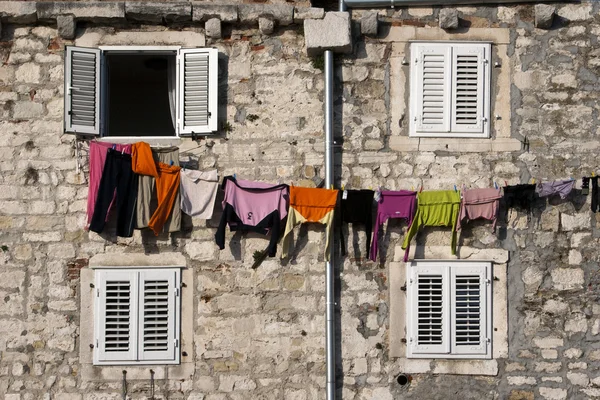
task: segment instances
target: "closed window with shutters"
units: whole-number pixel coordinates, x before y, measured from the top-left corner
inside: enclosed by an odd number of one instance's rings
[[[492,319],[491,306],[492,285],[491,263],[471,262],[414,261],[408,269],[407,284],[407,354],[409,358],[491,358]]]
[[[191,49],[181,49],[177,47],[150,47],[110,46],[97,49],[67,46],[65,60],[65,107],[64,124],[65,132],[81,135],[140,139],[140,137],[165,138],[213,133],[218,130],[217,105],[218,81],[218,53],[216,49],[197,48]]]
[[[101,269],[96,271],[95,340],[94,364],[101,365],[142,364],[179,364],[180,300],[180,269],[168,269]]]
[[[411,111],[410,136],[435,137],[471,137],[482,138],[489,137],[490,131],[490,66],[489,60],[491,48],[490,43],[478,43],[464,42],[458,43],[436,42],[428,43],[416,42],[411,44],[411,80],[410,97]]]

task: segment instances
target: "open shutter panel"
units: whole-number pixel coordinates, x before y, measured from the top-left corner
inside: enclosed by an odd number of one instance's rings
[[[218,106],[217,102],[218,82],[218,51],[214,49],[182,49],[179,53],[179,109],[178,114],[179,134],[183,136],[195,134],[205,134],[217,131],[217,112]]]
[[[449,353],[450,347],[449,337],[448,298],[448,270],[441,266],[432,265],[411,267],[412,272],[411,283],[411,295],[410,340],[409,345],[412,355],[427,354],[444,354]]]
[[[413,87],[416,98],[414,103],[414,114],[413,121],[416,133],[444,133],[450,131],[450,121],[449,117],[451,81],[451,47],[447,45],[415,45],[416,50],[413,61],[416,73],[414,77]]]
[[[179,309],[179,270],[168,270],[166,271],[140,271],[140,308],[139,357],[140,361],[147,361],[178,362],[179,333],[176,328]]]
[[[98,350],[96,353],[98,362],[113,361],[136,360],[136,348],[137,326],[136,322],[137,296],[137,274],[129,271],[97,271],[97,278],[97,330],[96,334]]]
[[[489,350],[488,334],[488,280],[486,267],[479,265],[459,266],[451,268],[451,293],[452,302],[451,306],[452,324],[452,353],[464,355],[486,355]]]
[[[65,132],[92,135],[100,135],[100,102],[101,50],[97,49],[67,46],[65,62],[65,88],[64,92],[65,104]]]
[[[490,122],[484,120],[486,112],[487,103],[484,99],[485,93],[485,76],[489,67],[486,61],[486,45],[464,44],[453,47],[452,62],[454,72],[452,82],[452,104],[451,127],[452,131],[458,133],[484,134],[484,126]]]

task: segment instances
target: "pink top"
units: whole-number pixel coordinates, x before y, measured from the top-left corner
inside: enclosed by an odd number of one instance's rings
[[[89,147],[89,184],[87,204],[87,221],[86,228],[89,227],[94,210],[100,182],[102,175],[107,154],[107,150],[113,146],[113,143],[91,141]],[[114,144],[116,151],[123,151],[127,154],[131,153],[131,144]],[[108,216],[112,205],[112,201],[106,215]]]
[[[235,179],[235,183],[225,185],[225,195],[222,204],[224,210],[227,203],[231,204],[239,218],[246,224],[251,225],[256,225],[275,210],[279,210],[280,219],[284,219],[287,215],[288,210],[289,192],[287,185],[277,185],[266,183],[239,179]],[[254,191],[245,189],[272,189],[267,191]],[[251,218],[247,218],[250,214]]]
[[[457,230],[461,230],[461,223],[463,219],[472,220],[481,218],[493,221],[493,228],[495,231],[499,204],[499,200],[501,197],[501,189],[489,188],[485,188],[481,189],[471,189],[462,191],[462,198],[460,212],[457,224]]]

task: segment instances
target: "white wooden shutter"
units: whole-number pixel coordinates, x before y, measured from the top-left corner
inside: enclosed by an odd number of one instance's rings
[[[489,64],[488,60],[490,44],[454,44],[452,51],[452,93],[451,132],[456,133],[471,133],[477,136],[487,136],[489,131],[489,84],[485,85],[489,80]]]
[[[451,268],[451,288],[452,342],[452,354],[463,355],[492,355],[490,350],[491,332],[491,282],[489,278],[491,273],[489,264],[470,264],[466,265],[456,265]]]
[[[101,58],[101,50],[90,48],[67,46],[65,60],[65,87],[64,94],[65,104],[64,108],[65,112],[64,118],[65,132],[92,135],[100,135],[100,120]]]
[[[448,313],[449,307],[449,270],[446,266],[437,264],[418,264],[410,267],[409,296],[409,336],[408,355],[417,357],[430,354],[446,354],[450,352],[449,328],[450,322]]]
[[[180,135],[205,134],[217,131],[218,113],[218,103],[217,99],[218,87],[218,51],[214,49],[180,49],[178,57],[179,68],[178,83],[179,92],[178,99],[178,131]]]
[[[140,272],[140,292],[139,302],[140,306],[139,319],[139,361],[179,362],[179,331],[178,327],[179,313],[180,285],[179,270],[145,270]]]
[[[446,133],[450,131],[450,113],[451,67],[451,46],[444,44],[413,44],[412,50],[411,91],[411,101],[413,113],[411,128],[411,134],[428,134],[434,136],[439,133]]]
[[[130,271],[98,270],[96,274],[96,287],[97,291],[96,306],[96,343],[95,362],[100,363],[114,361],[135,361],[137,354],[137,292],[137,273]]]

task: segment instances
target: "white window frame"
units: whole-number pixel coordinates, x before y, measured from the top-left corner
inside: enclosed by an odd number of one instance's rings
[[[406,354],[407,358],[486,359],[492,359],[493,316],[492,309],[493,278],[491,262],[457,261],[413,261],[407,264],[406,273],[407,277],[406,318],[406,325],[407,339]],[[456,302],[455,276],[480,275],[480,321],[480,346],[462,347],[456,345],[455,325],[456,315],[455,310]],[[442,343],[438,345],[419,345],[417,339],[417,306],[418,302],[417,279],[419,275],[429,275],[431,274],[440,275],[442,279]]]
[[[170,140],[198,134],[202,135],[215,134],[218,130],[218,50],[214,48],[183,48],[179,46],[101,46],[94,48],[75,46],[66,46],[65,69],[65,88],[64,129],[65,133],[69,133],[94,136],[108,140],[113,139],[120,143],[143,140],[144,139],[153,141]],[[176,97],[176,124],[174,136],[110,136],[106,130],[107,112],[108,108],[107,101],[107,74],[105,56],[109,54],[140,54],[138,53],[150,54],[174,55],[176,59],[176,84],[177,90]],[[71,107],[69,102],[73,87],[67,83],[71,81],[71,72],[68,63],[72,51],[79,51],[97,54],[96,85],[96,113],[98,120],[93,128],[77,126],[72,125],[69,115]],[[205,53],[209,54],[209,74],[208,81],[209,89],[208,93],[209,99],[208,104],[209,120],[207,126],[184,126],[184,104],[185,98],[183,89],[185,69],[182,61],[187,53]]]
[[[93,365],[168,365],[180,363],[181,349],[180,341],[181,329],[181,268],[123,268],[103,268],[95,270],[94,331],[94,342]],[[143,351],[143,283],[146,278],[166,280],[169,282],[168,296],[168,334],[170,338],[168,342],[168,349],[164,351]],[[128,280],[130,284],[130,334],[129,339],[130,347],[128,352],[111,352],[106,350],[104,344],[106,284],[107,280]]]
[[[491,69],[489,60],[491,56],[491,42],[447,41],[410,41],[410,48],[411,59],[410,66],[410,113],[409,136],[414,137],[463,138],[490,138],[491,90]],[[478,55],[479,72],[477,92],[480,99],[478,103],[478,125],[462,126],[456,123],[456,73],[457,55],[465,52]],[[425,125],[422,120],[423,90],[423,55],[429,52],[445,56],[444,72],[443,117],[443,124],[439,126]]]

